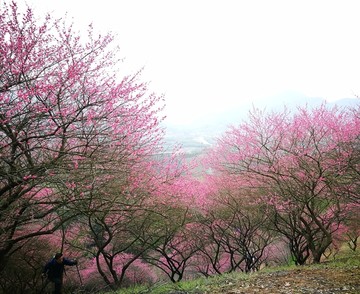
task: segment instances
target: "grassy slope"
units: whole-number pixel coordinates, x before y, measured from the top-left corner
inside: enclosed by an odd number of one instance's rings
[[[320,293],[337,293],[360,294],[360,252],[353,253],[348,251],[340,254],[334,259],[322,263],[317,265],[310,265],[298,267],[293,266],[281,267],[267,268],[255,273],[247,275],[240,273],[225,274],[220,276],[215,276],[207,279],[203,278],[190,281],[186,281],[175,284],[168,283],[155,285],[150,288],[141,287],[119,290],[116,294],[142,294],[146,293],[159,294],[183,294],[187,293],[196,294],[209,294],[226,293],[230,294],[243,293],[249,294],[254,293]]]

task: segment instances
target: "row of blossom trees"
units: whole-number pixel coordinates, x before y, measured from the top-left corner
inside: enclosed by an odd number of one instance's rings
[[[359,172],[360,132],[359,107],[352,109],[331,108],[323,105],[315,109],[300,108],[294,113],[285,111],[274,113],[266,113],[255,109],[249,116],[249,121],[231,129],[218,141],[218,145],[206,159],[214,177],[226,179],[227,183],[232,183],[232,193],[237,194],[236,190],[250,189],[257,191],[258,198],[252,199],[265,204],[271,217],[274,230],[285,238],[296,264],[304,264],[310,256],[314,262],[320,262],[322,256],[336,240],[338,235],[347,231],[351,243],[356,244],[356,239],[359,234]]]
[[[267,113],[256,110],[251,113],[248,121],[229,129],[203,159],[193,164],[188,164],[179,150],[164,150],[161,112],[163,107],[162,97],[149,92],[146,84],[140,81],[140,73],[123,77],[118,76],[118,50],[112,48],[112,35],[96,36],[90,26],[86,40],[63,20],[54,20],[48,14],[41,24],[30,8],[23,12],[12,2],[1,7],[0,17],[0,288],[4,293],[13,290],[15,284],[20,291],[41,291],[40,273],[51,252],[62,251],[79,260],[80,272],[67,275],[68,287],[85,286],[89,291],[105,287],[114,289],[136,283],[152,283],[164,278],[174,282],[200,275],[207,276],[236,271],[250,272],[259,269],[263,263],[278,261],[289,252],[297,265],[310,261],[319,262],[328,249],[346,239],[355,251],[359,234],[359,109],[330,109],[325,105],[312,110],[304,108],[294,112]],[[207,171],[199,177],[190,172],[194,169]]]

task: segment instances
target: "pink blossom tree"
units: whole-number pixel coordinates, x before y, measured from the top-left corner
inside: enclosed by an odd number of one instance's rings
[[[350,163],[350,171],[349,176],[344,180],[344,185],[347,189],[349,197],[352,201],[358,204],[360,203],[360,164],[360,136],[357,136],[350,146],[346,147],[354,150],[354,155]],[[360,103],[359,103],[351,109],[354,117],[355,122],[358,122],[355,126],[358,130],[360,127],[359,123],[360,119]],[[359,102],[360,97],[357,97]]]
[[[120,167],[125,165],[120,162],[116,175],[111,176],[107,173],[105,178],[98,176],[94,177],[90,176],[82,182],[91,184],[86,193],[79,190],[76,194],[90,194],[80,202],[74,203],[72,209],[82,213],[76,219],[76,234],[66,233],[66,240],[73,248],[94,259],[98,274],[107,286],[114,289],[124,286],[129,280],[129,272],[141,259],[150,250],[163,238],[163,234],[168,228],[164,227],[165,219],[169,215],[159,207],[164,207],[164,200],[170,202],[163,194],[186,170],[186,166],[181,163],[181,156],[173,154],[160,158],[156,156],[149,156],[137,163],[128,170],[122,172]],[[113,168],[117,165],[119,161],[115,159],[110,163]],[[179,202],[178,198],[173,197],[171,203]],[[164,228],[159,233],[159,227]],[[80,189],[79,185],[73,189]]]
[[[90,26],[86,40],[63,20],[53,20],[48,14],[41,24],[29,7],[24,13],[20,12],[15,2],[3,5],[0,14],[0,227],[0,271],[4,269],[8,257],[33,237],[51,234],[73,219],[82,214],[86,205],[101,205],[100,198],[94,199],[94,189],[98,191],[116,177],[121,177],[123,182],[133,181],[132,176],[142,170],[152,155],[157,153],[163,132],[159,125],[162,119],[158,115],[163,108],[162,97],[148,93],[147,85],[139,81],[139,74],[119,78],[116,72],[119,62],[117,49],[109,48],[113,40],[112,35],[96,36]]]
[[[162,229],[156,236],[156,242],[147,243],[149,247],[149,250],[145,251],[142,257],[149,263],[160,269],[174,283],[182,280],[192,258],[198,250],[193,237],[191,220],[188,209],[173,206],[169,209],[163,210],[162,214],[164,218],[161,222]]]
[[[256,110],[251,113],[248,122],[232,128],[219,140],[218,147],[210,157],[212,170],[231,175],[235,174],[251,187],[260,189],[263,194],[263,200],[274,209],[278,226],[286,229],[285,237],[297,235],[302,245],[310,251],[314,262],[319,262],[323,253],[332,242],[332,235],[347,216],[346,206],[340,204],[349,201],[349,185],[344,185],[344,181],[351,171],[352,165],[350,165],[357,154],[356,148],[352,147],[354,142],[359,136],[359,118],[346,109],[328,108],[325,104],[312,110],[300,107],[294,115],[286,111],[278,113],[266,113]]]
[[[348,245],[351,250],[356,251],[358,247],[358,243],[360,239],[360,220],[359,216],[360,210],[359,204],[355,204],[355,205],[350,204],[348,208],[349,214],[343,225],[343,233],[339,238],[346,241]]]
[[[195,235],[197,239],[195,245],[196,243],[198,247],[198,251],[195,262],[193,266],[198,272],[206,277],[213,275],[219,274],[219,275],[229,271],[229,267],[230,261],[229,255],[225,251],[223,245],[223,241],[226,236],[226,230],[222,229],[227,225],[225,223],[221,223],[221,221],[206,216],[200,220],[200,225],[198,229],[198,233]]]
[[[221,179],[221,175],[213,175],[207,177],[207,181],[212,181],[218,190],[212,190],[212,194],[207,196],[212,199],[208,203],[207,210],[203,215],[203,222],[204,230],[198,235],[204,240],[208,240],[208,245],[202,247],[200,251],[207,257],[209,262],[217,273],[228,272],[239,270],[246,272],[257,270],[262,262],[266,260],[266,250],[273,238],[269,225],[271,217],[267,210],[267,206],[262,203],[256,190],[246,188],[240,180],[233,176],[226,176]],[[225,267],[221,260],[223,260],[226,255],[228,260]],[[208,233],[205,237],[204,232]]]

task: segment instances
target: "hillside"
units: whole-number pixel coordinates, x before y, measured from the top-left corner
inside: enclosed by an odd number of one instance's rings
[[[156,294],[251,294],[259,293],[266,294],[330,294],[338,293],[349,294],[360,294],[360,252],[345,255],[332,261],[326,261],[320,264],[315,265],[266,268],[258,272],[249,274],[235,273],[216,276],[206,279],[204,278],[191,281],[186,281],[175,284],[170,283],[159,285],[155,285],[150,288],[139,288],[123,290],[116,293],[121,294],[143,294],[147,293]]]
[[[226,293],[231,294],[244,293],[248,294],[257,293],[280,293],[284,294],[307,293],[312,293],[324,294],[337,293],[360,294],[360,266],[352,266],[341,268],[326,266],[322,267],[304,267],[288,270],[281,270],[273,272],[267,272],[261,273],[251,276],[247,279],[242,281],[238,280],[230,281],[226,284],[215,286],[213,290],[197,293]]]

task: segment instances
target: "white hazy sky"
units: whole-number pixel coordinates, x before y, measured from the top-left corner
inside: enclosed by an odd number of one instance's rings
[[[114,32],[121,49],[121,56],[125,58],[124,65],[130,73],[144,67],[143,80],[151,82],[151,89],[160,94],[165,93],[168,122],[181,123],[191,122],[193,118],[209,116],[227,109],[264,101],[281,93],[289,91],[299,92],[310,97],[321,97],[331,101],[341,98],[351,98],[360,94],[360,1],[304,0],[299,1],[255,0],[86,0],[18,0],[20,4],[26,2],[39,13],[49,12],[58,17],[68,13],[68,17],[73,18],[74,23],[84,28],[92,21],[95,29]]]

